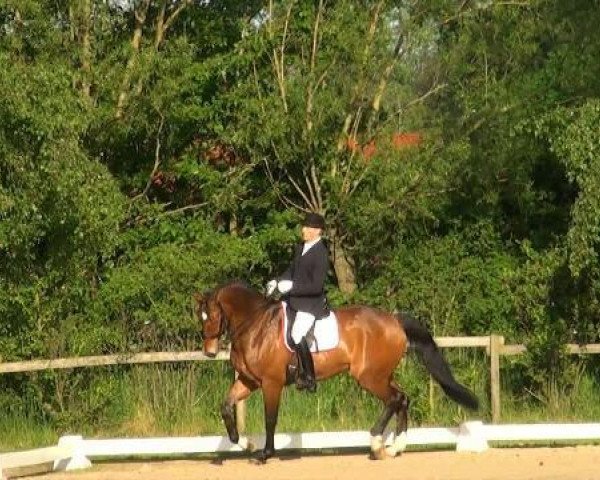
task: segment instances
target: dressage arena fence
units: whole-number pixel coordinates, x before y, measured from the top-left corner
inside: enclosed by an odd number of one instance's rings
[[[136,456],[158,456],[237,452],[243,451],[239,445],[231,443],[227,436],[129,439],[84,439],[80,436],[65,436],[60,439],[58,446],[0,455],[0,476],[2,480],[23,473],[23,467],[44,466],[51,471],[66,471],[84,469],[92,466],[91,459],[114,459]],[[488,442],[567,441],[600,440],[600,423],[582,424],[486,425],[478,421],[471,421],[454,428],[409,428],[407,434],[407,446],[455,446],[457,452],[483,452],[489,448]],[[315,432],[292,434],[279,433],[275,435],[275,447],[279,450],[339,450],[345,448],[370,448],[371,438],[369,431],[347,431],[343,432]],[[264,445],[264,435],[248,436],[248,440],[254,445]],[[389,446],[394,440],[391,432],[384,442]]]
[[[435,342],[442,348],[484,348],[489,358],[492,424],[486,425],[478,421],[466,422],[455,428],[418,428],[408,429],[407,446],[454,445],[457,451],[481,452],[488,448],[488,442],[567,441],[600,440],[600,423],[576,424],[550,424],[500,425],[500,357],[506,355],[517,355],[526,352],[526,345],[505,345],[504,337],[496,335],[473,337],[436,337]],[[172,455],[241,452],[239,445],[231,444],[226,436],[214,436],[174,438],[116,439],[88,440],[78,436],[66,436],[60,438],[57,446],[19,452],[0,454],[0,476],[2,480],[24,468],[45,465],[52,470],[70,470],[91,467],[90,459],[128,457],[138,455]],[[0,374],[46,370],[116,365],[190,361],[221,361],[229,359],[229,352],[223,350],[213,359],[198,351],[190,352],[162,352],[98,356],[0,363]],[[280,450],[365,448],[370,446],[370,434],[366,431],[349,431],[345,432],[316,432],[293,434],[278,433],[275,437],[275,447]],[[577,345],[569,343],[566,347],[567,354],[600,354],[600,344]],[[245,404],[239,403],[238,418],[240,431],[244,431]],[[249,436],[252,445],[263,445],[264,435]],[[391,442],[391,433],[386,442]]]

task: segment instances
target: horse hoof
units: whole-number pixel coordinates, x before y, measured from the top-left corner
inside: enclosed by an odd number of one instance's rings
[[[241,437],[238,441],[237,443],[240,448],[242,448],[242,450],[250,452],[254,452],[256,449],[255,445],[246,437]]]
[[[384,448],[375,451],[371,450],[369,458],[372,460],[385,460],[387,457],[386,449]]]
[[[370,458],[374,460],[382,460],[386,458],[386,451],[384,443],[381,435],[371,436],[371,451]]]
[[[262,465],[266,464],[267,460],[273,456],[273,452],[262,450],[252,459],[250,460],[252,464],[258,465]]]
[[[405,451],[407,444],[407,432],[403,432],[396,436],[395,437],[393,443],[385,448],[386,454],[391,457],[395,457],[401,454]]]

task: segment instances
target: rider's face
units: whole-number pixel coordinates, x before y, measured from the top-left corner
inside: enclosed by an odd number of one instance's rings
[[[316,240],[321,234],[321,229],[306,226],[302,226],[301,234],[304,242],[310,242]]]

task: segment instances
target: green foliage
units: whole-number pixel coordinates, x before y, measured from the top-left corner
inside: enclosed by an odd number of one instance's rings
[[[204,222],[196,220],[175,222],[162,222],[136,233],[135,247],[140,250],[130,252],[130,258],[119,262],[103,280],[95,301],[82,316],[82,321],[93,319],[100,325],[106,323],[112,324],[124,335],[121,340],[129,342],[112,347],[131,349],[194,348],[198,339],[198,327],[191,315],[190,300],[192,292],[203,290],[229,278],[243,277],[253,265],[261,260],[262,254],[254,242],[216,233]],[[83,348],[89,352],[94,351],[96,346],[92,343],[91,348]],[[218,252],[228,252],[219,256]]]
[[[7,358],[57,354],[58,345],[65,341],[61,331],[61,319],[78,310],[89,299],[90,287],[97,273],[98,261],[112,254],[116,242],[118,225],[123,217],[123,199],[114,180],[103,165],[87,157],[80,145],[80,139],[85,123],[86,112],[71,88],[64,66],[34,65],[18,65],[0,70],[0,87],[7,93],[0,101],[0,117],[7,120],[0,125],[0,251],[0,273],[2,281],[0,308],[4,320],[2,324],[3,336],[1,356]]]
[[[501,332],[510,340],[514,339],[516,329],[510,317],[513,306],[512,292],[510,288],[510,278],[519,272],[518,264],[489,224],[474,225],[469,232],[450,234],[442,238],[433,238],[418,244],[401,245],[393,254],[364,295],[365,299],[372,303],[396,310],[409,310],[421,316],[436,335],[475,335]]]
[[[559,124],[562,128],[550,139],[553,149],[564,164],[570,182],[577,186],[578,195],[572,207],[570,228],[567,234],[566,242],[569,253],[569,266],[572,273],[576,276],[580,275],[581,270],[597,263],[596,245],[600,239],[600,133],[597,127],[600,120],[600,102],[596,100],[590,100],[577,109],[560,109],[555,113],[560,119]]]

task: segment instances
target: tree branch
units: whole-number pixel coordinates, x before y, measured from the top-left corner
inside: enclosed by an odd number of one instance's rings
[[[354,160],[356,156],[356,152],[357,151],[353,150],[350,156],[346,169],[342,183],[340,192],[343,196],[348,193],[350,186],[350,177]],[[362,116],[362,107],[359,107],[355,120],[352,131],[352,135],[355,139],[357,132],[359,123]]]
[[[319,3],[313,31],[312,49],[311,56],[310,69],[311,73],[314,72],[315,63],[318,46],[318,31],[321,17],[323,8],[323,0],[319,0]]]
[[[272,186],[275,193],[279,199],[285,206],[292,207],[305,212],[308,212],[309,210],[297,204],[287,197],[283,195],[280,191],[279,187],[274,178],[269,165],[268,161],[263,157],[263,161],[266,167],[267,176]]]
[[[316,198],[315,191],[310,183],[312,182],[311,178],[304,173],[304,180],[309,190],[310,197],[312,202],[312,205],[318,205],[317,196]]]
[[[155,154],[154,165],[152,170],[150,174],[144,189],[141,193],[135,196],[131,199],[131,203],[141,197],[146,197],[150,189],[153,182],[153,179],[159,168],[161,163],[160,156],[161,145],[160,138],[161,134],[164,124],[164,116],[159,112],[160,117],[160,121],[156,137]]]
[[[255,61],[253,61],[253,72],[257,93],[259,100],[259,104],[263,115],[266,115],[262,94],[259,83],[258,75]]]
[[[278,84],[283,104],[284,112],[287,113],[288,109],[286,97],[285,80],[285,65],[284,61],[285,45],[287,38],[287,34],[293,3],[292,3],[287,10],[281,46],[280,49],[280,57],[278,57],[277,50],[273,50],[273,60]]]
[[[311,175],[315,190],[319,209],[319,211],[323,211],[323,202],[321,186],[317,176],[316,169],[314,162],[311,166]]]
[[[284,164],[279,155],[276,146],[271,139],[271,144],[276,157],[278,160],[280,167],[290,182],[309,207],[314,207],[304,191],[302,190],[297,182],[291,175],[285,167]]]
[[[167,33],[165,32],[171,27],[175,20],[188,5],[192,3],[191,0],[183,0],[181,4],[177,7],[165,21],[164,26],[163,33]]]
[[[179,14],[185,9],[187,5],[191,3],[191,0],[183,0],[176,8],[166,20],[167,0],[162,0],[161,7],[157,16],[154,46],[155,51],[158,52],[168,30],[172,25]],[[134,91],[136,95],[140,95],[142,93],[144,77],[140,76],[135,87]]]
[[[173,215],[181,213],[192,210],[195,210],[203,207],[207,205],[208,205],[209,202],[203,202],[201,203],[188,205],[173,210],[169,210],[164,212],[157,215],[157,218],[167,216]]]
[[[427,92],[416,98],[412,100],[402,107],[398,109],[384,121],[379,124],[377,130],[373,131],[369,136],[368,142],[374,140],[377,136],[383,129],[386,126],[392,121],[394,120],[395,116],[399,114],[403,111],[426,100],[430,96],[447,87],[448,85],[444,83],[431,88]]]
[[[399,36],[395,46],[393,56],[389,64],[385,68],[372,103],[372,108],[374,112],[378,112],[380,107],[381,100],[385,91],[387,87],[390,76],[397,61],[401,56],[402,48],[405,38],[404,34],[399,35]]]
[[[154,44],[155,50],[158,50],[162,42],[165,29],[165,22],[166,8],[167,0],[162,0],[161,6],[159,12],[157,16],[155,38]]]
[[[372,45],[378,22],[381,10],[385,4],[385,0],[381,0],[375,5],[373,14],[369,26],[359,74],[354,86],[350,101],[350,107],[353,108],[357,98],[364,87],[364,69],[369,57],[370,49]],[[340,134],[338,138],[337,151],[340,152],[343,150],[345,141],[349,131],[352,121],[353,113],[348,113],[344,121]],[[331,172],[335,175],[336,172]]]
[[[82,90],[86,98],[90,99],[91,85],[91,81],[90,77],[91,73],[91,14],[91,6],[90,4],[91,0],[85,0],[83,4],[83,25],[82,44],[81,61],[82,63],[81,68],[83,73]]]
[[[313,30],[312,48],[311,55],[309,76],[310,78],[307,93],[306,116],[306,124],[307,132],[311,132],[313,124],[312,120],[313,98],[315,86],[314,85],[314,74],[315,64],[318,46],[318,31],[323,8],[323,0],[319,0],[319,2]]]

